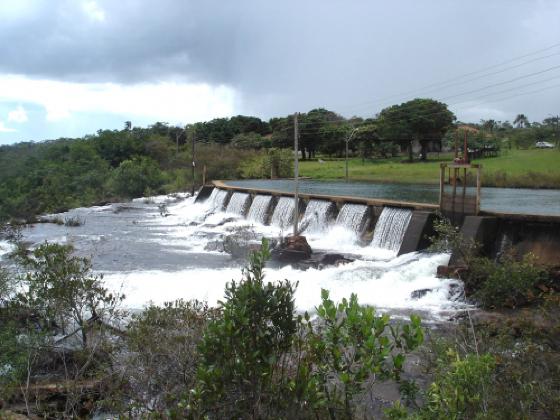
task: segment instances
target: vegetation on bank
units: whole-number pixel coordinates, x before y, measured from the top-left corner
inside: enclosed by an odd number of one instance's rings
[[[342,419],[380,417],[392,419],[464,419],[557,418],[560,414],[560,323],[560,298],[552,286],[521,313],[501,317],[467,312],[464,322],[436,330],[424,330],[417,315],[402,325],[359,304],[357,295],[336,304],[324,290],[314,316],[294,312],[294,292],[298,284],[265,281],[263,269],[270,254],[265,240],[261,251],[253,254],[241,280],[227,285],[223,301],[214,309],[201,302],[175,301],[160,307],[152,305],[130,317],[118,306],[123,297],[109,293],[99,277],[92,276],[88,260],[73,256],[69,247],[47,243],[30,252],[19,244],[15,257],[26,275],[18,277],[13,270],[0,269],[0,416],[3,409],[45,417],[89,417],[95,412],[107,412],[126,418],[285,418]],[[513,296],[532,284],[517,281],[545,275],[531,260],[507,267],[501,262],[494,267],[476,266],[478,290],[495,287],[495,275],[503,282],[514,274],[519,277],[507,283]],[[434,249],[450,249],[461,246],[460,258],[472,269],[480,257],[475,256],[476,244],[469,244],[446,222],[440,222]],[[389,405],[379,393],[384,386],[400,390],[400,397]],[[17,242],[19,234],[9,227],[2,229],[4,237]],[[509,300],[495,300],[492,306],[509,305]],[[477,297],[483,305],[487,306],[486,293]]]
[[[37,143],[27,142],[0,147],[0,220],[33,220],[36,215],[46,212],[60,212],[71,208],[127,199],[132,197],[189,190],[193,187],[192,165],[195,160],[194,185],[198,186],[205,180],[218,179],[288,177],[293,174],[293,156],[294,116],[289,116],[263,121],[256,117],[236,116],[176,127],[163,123],[157,123],[147,128],[132,127],[128,123],[123,130],[100,130],[95,134],[76,139],[61,139]],[[445,104],[429,99],[415,99],[386,109],[374,118],[345,118],[335,112],[320,108],[299,115],[299,151],[302,157],[301,174],[320,179],[341,179],[345,174],[343,162],[329,159],[341,159],[348,148],[351,179],[384,182],[410,182],[433,183],[438,179],[438,157],[429,156],[429,150],[452,150],[456,142],[461,155],[461,140],[466,132],[469,137],[469,147],[481,154],[486,152],[501,153],[499,157],[484,159],[484,185],[494,186],[559,188],[560,180],[556,150],[529,150],[538,139],[559,143],[558,119],[548,118],[541,123],[531,123],[521,114],[513,123],[488,120],[475,124],[458,123]],[[412,144],[419,145],[419,155],[412,155]]]

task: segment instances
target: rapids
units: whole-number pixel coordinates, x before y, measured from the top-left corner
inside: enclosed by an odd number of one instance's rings
[[[207,300],[212,305],[222,298],[226,282],[241,279],[241,271],[246,261],[233,258],[224,251],[222,244],[227,237],[241,238],[246,242],[257,244],[263,236],[276,240],[288,229],[285,225],[293,213],[293,206],[286,200],[279,199],[269,227],[259,222],[265,219],[255,210],[247,220],[234,212],[224,212],[226,196],[217,190],[203,203],[195,203],[194,198],[147,199],[106,206],[74,209],[60,217],[77,216],[86,221],[82,226],[69,227],[52,224],[39,224],[23,229],[24,240],[34,247],[46,241],[73,244],[77,253],[91,258],[95,272],[104,276],[103,280],[108,288],[126,294],[124,305],[132,309],[138,309],[150,302],[158,304],[179,298]],[[466,307],[460,297],[461,286],[457,281],[435,278],[437,266],[448,263],[449,254],[412,253],[396,257],[396,252],[357,242],[355,230],[362,222],[361,217],[349,217],[363,209],[349,208],[343,220],[320,229],[315,226],[304,233],[313,250],[342,253],[355,260],[349,264],[318,269],[310,268],[304,271],[287,266],[282,268],[266,268],[266,278],[271,281],[287,279],[298,284],[296,295],[296,309],[313,311],[320,301],[320,292],[322,288],[330,290],[332,299],[339,300],[356,292],[360,302],[397,315],[405,315],[411,311],[420,312],[429,320],[445,319],[449,314]],[[167,203],[166,216],[160,212],[160,203]],[[420,297],[411,294],[421,289]],[[239,197],[239,203],[245,203],[245,197]],[[316,212],[324,207],[318,206],[312,210]]]

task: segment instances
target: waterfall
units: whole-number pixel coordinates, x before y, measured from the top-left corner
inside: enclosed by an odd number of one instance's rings
[[[273,214],[271,220],[271,224],[282,228],[283,229],[289,227],[293,220],[294,208],[294,198],[290,197],[280,197],[276,206]]]
[[[225,200],[226,200],[228,192],[226,190],[222,190],[217,188],[214,188],[210,196],[206,201],[207,207],[210,213],[212,213],[223,210]]]
[[[248,220],[263,224],[266,223],[270,207],[272,201],[272,197],[268,195],[256,195],[254,198],[248,213],[247,218]]]
[[[234,192],[230,200],[226,209],[226,213],[232,213],[237,214],[242,216],[245,214],[248,204],[249,199],[250,201],[250,196],[248,193]]]
[[[343,205],[337,217],[335,224],[341,226],[343,226],[349,229],[358,234],[362,233],[366,219],[367,213],[367,206],[359,204],[347,204],[349,203]]]
[[[412,211],[408,209],[404,209],[391,207],[384,207],[378,220],[375,227],[372,243],[373,247],[388,249],[397,252],[399,251],[406,230],[412,216]]]
[[[326,230],[329,222],[329,217],[332,213],[335,207],[335,203],[325,200],[310,200],[307,206],[303,217],[301,223],[302,228],[307,232],[320,232]]]

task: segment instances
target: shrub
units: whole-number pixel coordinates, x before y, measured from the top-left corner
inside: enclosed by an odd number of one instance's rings
[[[304,375],[310,375],[307,381],[315,385],[309,403],[315,410],[326,409],[330,417],[355,418],[357,407],[353,402],[356,395],[364,391],[366,381],[374,377],[377,382],[390,379],[399,380],[402,372],[406,353],[416,349],[423,342],[424,336],[419,317],[412,315],[410,324],[398,325],[390,325],[389,315],[376,316],[374,308],[370,307],[360,306],[356,295],[352,294],[350,300],[344,299],[338,305],[329,299],[328,291],[322,290],[322,304],[316,309],[320,321],[312,323],[306,313],[307,334],[306,338],[309,358],[302,368]]]
[[[366,390],[365,384],[374,380],[400,379],[406,353],[418,347],[424,340],[419,317],[411,316],[411,322],[403,326],[391,325],[388,315],[376,316],[374,308],[359,306],[356,295],[335,305],[327,291],[322,290],[322,303],[317,309],[318,319],[312,321],[310,315],[294,316],[293,287],[289,282],[264,283],[263,266],[269,255],[268,243],[264,239],[262,250],[252,255],[245,277],[239,284],[234,282],[226,287],[226,300],[220,303],[221,316],[210,323],[199,348],[201,355],[191,407],[197,415],[220,418],[271,418],[308,418],[352,418],[356,413],[357,407],[355,396]]]
[[[481,257],[472,260],[468,271],[464,277],[466,287],[474,291],[473,297],[484,307],[516,307],[527,303],[534,299],[537,292],[535,286],[547,280],[547,274],[545,270],[537,265],[535,256],[531,254],[525,255],[521,261],[517,261],[510,254],[505,254],[497,261]]]
[[[293,176],[293,163],[294,159],[292,150],[286,149],[280,149],[272,148],[252,159],[245,162],[242,166],[242,176],[245,178],[256,178],[287,177]]]
[[[179,406],[180,401],[185,398],[185,391],[194,388],[196,370],[199,360],[198,346],[209,321],[216,314],[207,305],[197,301],[178,301],[165,303],[162,307],[151,305],[138,315],[133,315],[132,320],[128,327],[126,345],[127,351],[123,352],[122,369],[121,375],[127,384],[116,384],[114,399],[121,405],[123,401],[127,404],[123,411],[131,411],[139,416],[146,412],[162,413]],[[180,409],[174,415],[181,417]],[[119,394],[125,389],[124,396]]]
[[[117,306],[125,296],[112,294],[101,284],[101,277],[91,276],[91,262],[86,258],[82,258],[72,255],[73,248],[69,246],[45,243],[33,251],[30,256],[22,253],[20,257],[24,267],[31,270],[23,279],[28,291],[18,293],[17,300],[20,305],[35,313],[49,326],[57,326],[65,335],[70,327],[76,328],[71,334],[81,332],[81,340],[83,348],[88,347],[88,334],[102,321],[122,316]]]
[[[135,158],[121,162],[118,168],[113,171],[109,183],[110,188],[116,195],[129,198],[142,196],[147,189],[156,190],[163,184],[163,179],[162,174],[156,162],[149,158],[145,157],[135,157]]]
[[[199,346],[201,361],[197,373],[196,402],[202,414],[212,414],[218,417],[245,417],[260,418],[270,416],[278,396],[275,392],[274,381],[274,372],[281,355],[290,348],[297,325],[294,316],[294,295],[295,287],[287,281],[280,282],[276,284],[264,282],[264,265],[269,256],[268,242],[263,239],[261,252],[251,254],[249,267],[245,271],[243,280],[238,283],[234,281],[226,286],[225,301],[219,303],[220,317],[210,323]]]
[[[469,265],[470,260],[474,258],[479,251],[480,245],[473,240],[465,238],[459,228],[452,225],[449,219],[440,216],[435,220],[433,225],[436,235],[429,238],[432,243],[428,250],[435,252],[447,252],[452,254],[456,258],[458,263]]]
[[[495,368],[495,358],[488,354],[481,356],[470,354],[462,358],[454,352],[450,350],[447,360],[441,360],[440,371],[436,376],[427,393],[427,404],[421,412],[420,418],[440,420],[482,418],[488,411],[488,402],[491,392],[490,386],[492,381]]]

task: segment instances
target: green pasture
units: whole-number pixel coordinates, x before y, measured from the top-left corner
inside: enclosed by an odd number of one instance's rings
[[[483,185],[501,187],[554,188],[560,188],[560,151],[556,149],[531,149],[529,150],[505,150],[497,157],[479,159],[473,162],[483,164]],[[430,155],[427,162],[404,163],[404,157],[384,159],[363,160],[359,158],[350,158],[349,163],[349,179],[359,181],[402,183],[415,183],[426,184],[439,182],[439,167],[441,162],[448,162],[452,160],[452,154],[443,153]],[[345,175],[345,159],[327,160],[320,159],[300,162],[300,175],[317,179],[331,180],[344,179]]]

